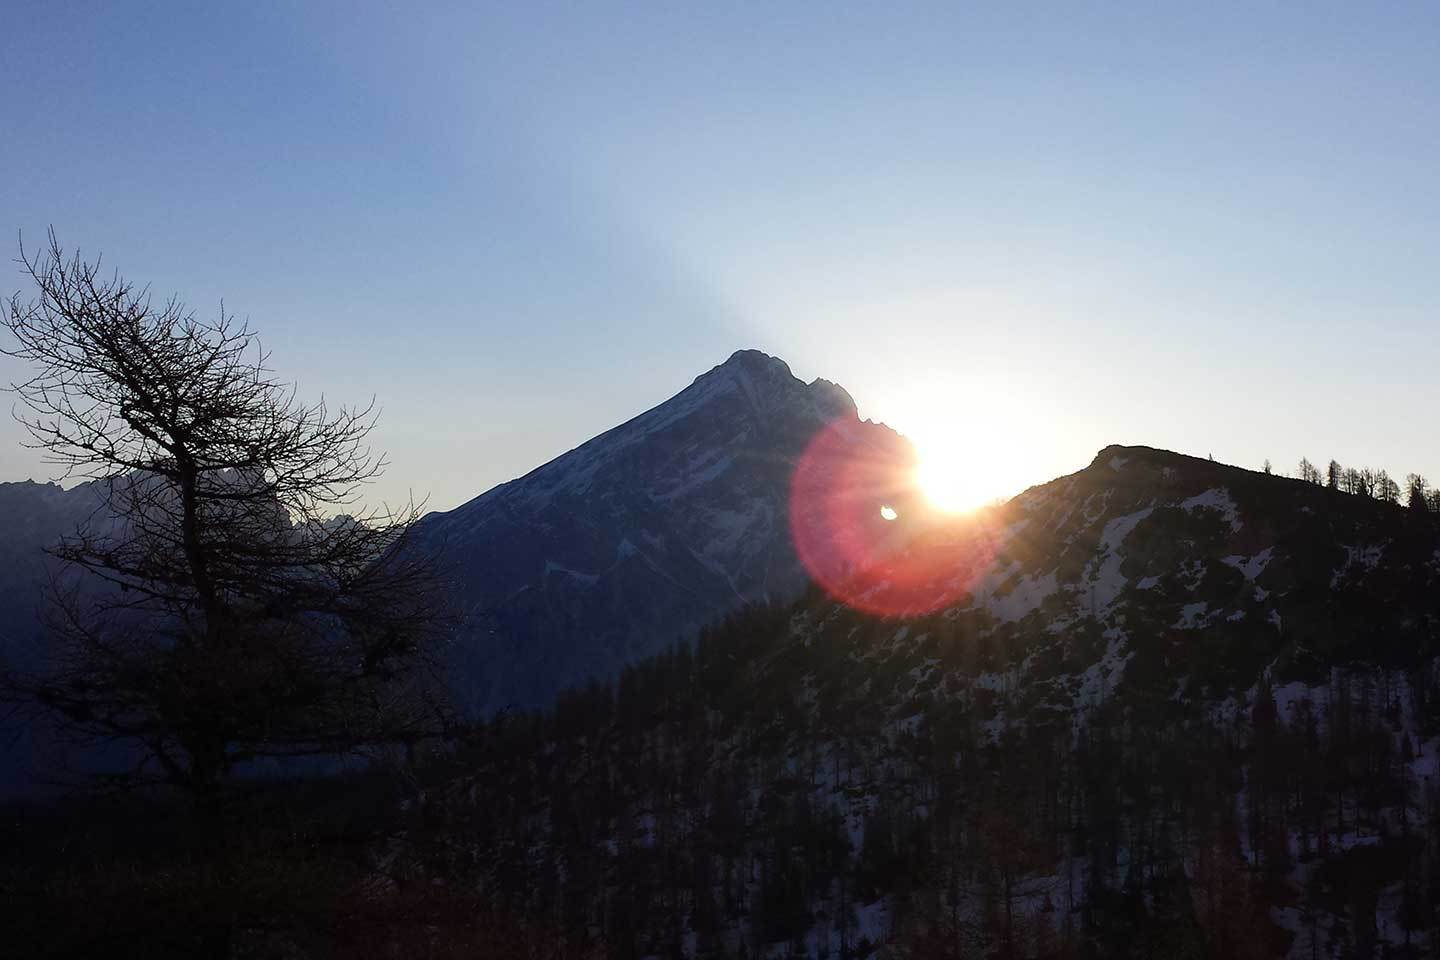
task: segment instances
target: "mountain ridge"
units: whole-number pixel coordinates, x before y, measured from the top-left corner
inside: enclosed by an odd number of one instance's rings
[[[739,390],[751,403],[755,413],[764,413],[764,405],[757,402],[754,380],[756,376],[766,378],[787,377],[799,383],[784,360],[753,349],[742,349],[734,352],[727,360],[695,378],[690,385],[668,399],[601,433],[513,479],[496,485],[454,508],[427,514],[426,518],[455,515],[513,485],[535,481],[567,465],[567,461],[597,449],[621,447],[639,441],[646,434],[664,428],[670,422],[657,415],[664,409],[666,417],[677,418],[727,388]],[[830,381],[817,378],[804,386],[815,395],[814,407],[818,416],[858,418],[858,409],[847,391]]]

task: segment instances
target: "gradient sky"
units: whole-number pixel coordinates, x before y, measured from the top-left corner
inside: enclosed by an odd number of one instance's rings
[[[1301,457],[1440,475],[1440,6],[1394,4],[1176,5],[470,4],[417,16],[406,4],[75,4],[5,0],[0,45],[0,230],[12,255],[18,230],[37,243],[52,223],[63,240],[210,313],[220,300],[261,329],[280,374],[332,399],[378,399],[385,412],[376,440],[394,462],[374,497],[422,496],[448,509],[667,398],[739,347],[783,356],[798,376],[841,382],[862,410],[931,446],[962,443],[997,494],[1076,470],[1109,442],[1152,444],[1256,468],[1267,457],[1285,472]],[[45,474],[10,423],[0,424],[0,481]],[[20,289],[21,276],[6,266],[0,290]]]

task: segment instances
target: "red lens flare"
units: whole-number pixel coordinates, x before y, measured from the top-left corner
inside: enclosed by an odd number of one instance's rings
[[[798,555],[813,578],[837,601],[880,616],[917,616],[958,604],[993,561],[999,537],[981,516],[960,519],[943,518],[927,506],[915,483],[916,457],[910,444],[896,434],[887,440],[849,420],[833,422],[819,432],[799,459],[791,483],[790,524]]]

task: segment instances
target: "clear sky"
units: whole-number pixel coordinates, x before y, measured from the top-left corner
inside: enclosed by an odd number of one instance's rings
[[[376,440],[394,462],[376,497],[414,492],[447,509],[660,402],[742,346],[785,357],[798,376],[841,382],[870,416],[935,447],[960,446],[997,495],[1080,468],[1106,443],[1147,443],[1257,468],[1266,456],[1288,471],[1299,458],[1440,474],[1440,7],[1416,4],[625,4],[403,4],[75,4],[5,0],[0,38],[0,234],[40,241],[45,229],[207,312],[221,300],[262,330],[281,374],[333,399],[378,399],[385,412]],[[0,426],[0,480],[44,475],[9,423]],[[0,288],[22,286],[7,266]]]

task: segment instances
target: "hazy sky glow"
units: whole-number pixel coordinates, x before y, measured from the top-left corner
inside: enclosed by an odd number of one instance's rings
[[[1147,443],[1257,468],[1266,456],[1287,471],[1300,456],[1440,476],[1432,426],[1440,409],[1440,10],[1353,4],[1287,6],[1093,5],[1053,8],[803,4],[703,6],[476,4],[418,19],[400,5],[74,5],[13,1],[0,40],[0,235],[41,241],[45,227],[161,291],[178,291],[203,313],[223,299],[262,330],[281,374],[333,399],[379,399],[385,413],[376,440],[394,463],[375,496],[426,495],[448,509],[668,397],[741,346],[784,356],[798,376],[839,381],[871,417],[935,446],[963,438],[998,495],[1080,468],[1106,443]],[[0,480],[44,475],[9,423],[0,426]]]

